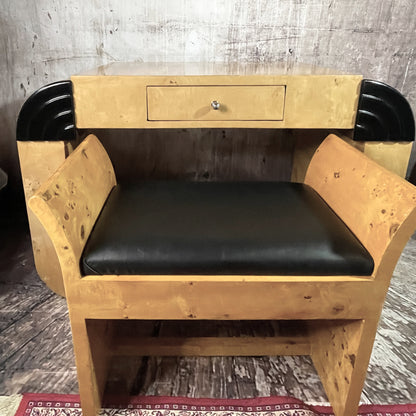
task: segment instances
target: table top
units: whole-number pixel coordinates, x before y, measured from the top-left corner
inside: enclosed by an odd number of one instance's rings
[[[229,75],[233,76],[272,75],[356,75],[332,69],[324,68],[313,65],[298,63],[279,62],[271,63],[249,63],[245,64],[236,62],[228,63],[190,62],[185,63],[179,62],[115,62],[76,74],[76,76],[183,76],[214,76]]]

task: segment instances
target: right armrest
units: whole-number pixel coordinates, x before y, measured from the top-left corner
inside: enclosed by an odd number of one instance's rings
[[[359,151],[335,135],[329,135],[317,150],[310,163],[304,182],[316,190],[326,202],[351,230],[366,248],[374,259],[375,264],[374,275],[377,275],[378,269],[383,270],[386,279],[390,279],[396,263],[404,246],[416,228],[416,187],[395,174],[382,167]]]

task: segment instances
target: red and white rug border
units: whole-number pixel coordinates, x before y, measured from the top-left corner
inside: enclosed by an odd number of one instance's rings
[[[157,409],[207,411],[227,411],[229,410],[237,412],[266,412],[289,409],[310,410],[318,414],[325,415],[333,415],[331,407],[316,405],[308,405],[296,398],[275,396],[244,399],[225,399],[174,397],[162,396],[137,396],[132,398],[129,402],[122,405],[107,405],[106,408],[147,409]],[[28,407],[49,407],[76,408],[80,409],[79,395],[71,394],[47,394],[25,393],[23,396],[15,416],[27,416],[26,411]],[[359,415],[368,415],[377,416],[392,415],[390,416],[401,415],[416,416],[416,404],[382,405],[371,405],[365,404],[360,406],[359,411]]]

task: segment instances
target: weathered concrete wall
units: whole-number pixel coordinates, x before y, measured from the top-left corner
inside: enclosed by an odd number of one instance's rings
[[[416,74],[415,57],[416,35],[416,2],[412,0],[239,0],[212,0],[208,2],[201,0],[147,0],[135,1],[98,0],[91,2],[83,0],[36,0],[0,0],[0,166],[10,174],[12,187],[19,188],[17,161],[15,146],[15,124],[18,112],[25,99],[40,86],[62,79],[88,68],[114,61],[229,61],[252,62],[275,61],[299,61],[362,74],[366,77],[383,81],[399,89],[416,109]]]

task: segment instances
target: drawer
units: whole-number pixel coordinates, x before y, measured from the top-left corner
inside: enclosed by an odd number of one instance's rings
[[[183,121],[206,120],[212,121],[229,120],[283,120],[286,89],[284,85],[259,85],[225,86],[218,85],[214,86],[147,86],[147,113],[149,121]],[[216,110],[215,101],[219,105]]]

